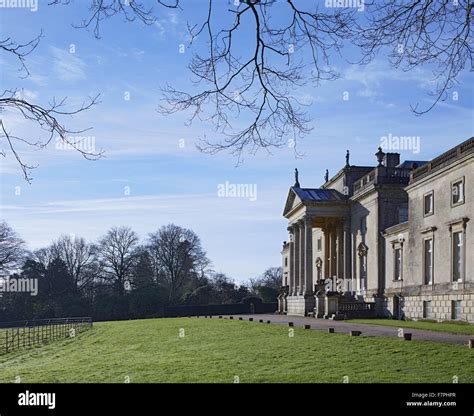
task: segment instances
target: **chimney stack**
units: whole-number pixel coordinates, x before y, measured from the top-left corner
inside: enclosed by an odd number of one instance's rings
[[[383,164],[384,166],[388,168],[392,168],[398,166],[400,163],[400,154],[398,153],[386,153],[384,157]]]

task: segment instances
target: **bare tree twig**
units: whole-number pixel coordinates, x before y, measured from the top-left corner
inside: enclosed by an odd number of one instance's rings
[[[9,54],[13,54],[17,59],[20,63],[19,71],[23,71],[27,74],[24,77],[31,75],[26,65],[26,57],[34,51],[38,45],[40,41],[43,36],[43,31],[41,31],[39,35],[31,40],[25,43],[16,43],[9,37],[0,41],[0,51],[5,52]]]
[[[33,148],[42,149],[49,145],[53,139],[76,150],[86,159],[92,160],[102,157],[103,151],[96,152],[81,148],[80,144],[71,136],[83,133],[90,128],[73,130],[67,127],[59,121],[59,117],[72,116],[87,110],[99,103],[99,94],[94,97],[89,97],[88,101],[84,103],[74,110],[63,110],[66,103],[66,97],[57,103],[54,99],[48,106],[41,106],[30,102],[22,98],[18,94],[18,90],[5,90],[0,96],[0,107],[4,113],[9,111],[21,114],[24,119],[34,123],[45,133],[44,137],[34,141],[26,138],[20,137],[8,130],[5,118],[0,119],[0,140],[5,139],[11,152],[19,164],[25,180],[31,182],[31,170],[37,167],[23,162],[20,154],[17,148],[16,143],[20,142]],[[6,151],[1,151],[2,156],[6,157]]]
[[[411,109],[418,115],[425,114],[434,108],[439,101],[445,100],[447,91],[454,86],[460,73],[468,65],[470,71],[474,69],[472,42],[472,14],[474,3],[468,0],[461,0],[454,2],[446,0],[438,1],[418,1],[407,2],[396,0],[385,0],[384,2],[374,1],[366,5],[368,23],[354,32],[353,42],[361,48],[363,55],[362,62],[369,62],[382,48],[387,47],[391,48],[390,58],[392,65],[405,71],[410,71],[421,66],[431,67],[433,71],[433,82],[437,83],[432,95],[434,101],[426,108],[420,110],[418,103]]]

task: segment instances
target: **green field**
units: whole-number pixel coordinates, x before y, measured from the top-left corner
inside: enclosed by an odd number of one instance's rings
[[[376,325],[389,326],[399,328],[410,328],[414,329],[427,330],[457,334],[474,335],[474,325],[464,322],[459,321],[451,322],[417,321],[406,321],[383,319],[353,319],[346,322],[353,323],[359,323]]]
[[[0,382],[13,382],[18,375],[22,382],[108,382],[121,383],[126,381],[135,382],[293,382],[341,382],[345,381],[356,383],[392,382],[451,383],[455,376],[460,383],[474,383],[473,350],[465,346],[416,341],[407,342],[397,338],[367,337],[351,337],[345,334],[330,334],[320,331],[294,328],[294,337],[289,337],[289,328],[282,325],[271,325],[245,321],[197,318],[175,318],[99,323],[94,324],[94,328],[75,337],[0,356]]]

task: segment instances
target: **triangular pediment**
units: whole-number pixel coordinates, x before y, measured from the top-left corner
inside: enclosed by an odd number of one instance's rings
[[[292,209],[296,207],[302,203],[302,201],[300,198],[293,189],[294,188],[290,188],[287,199],[285,205],[283,216],[286,216]]]

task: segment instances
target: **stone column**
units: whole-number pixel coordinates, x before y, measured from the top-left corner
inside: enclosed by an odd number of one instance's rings
[[[306,250],[305,227],[305,223],[303,219],[298,222],[300,229],[299,233],[300,237],[300,260],[299,264],[300,266],[299,273],[299,277],[298,294],[301,295],[304,293],[305,273],[305,258]]]
[[[330,277],[329,272],[329,235],[327,227],[324,227],[323,230],[324,238],[323,259],[323,273],[322,278],[326,279]]]
[[[297,295],[298,291],[300,264],[299,259],[300,261],[300,230],[298,224],[294,224],[293,226],[294,234],[294,262],[293,260],[294,268],[294,278],[293,295]]]
[[[305,270],[304,293],[306,295],[313,295],[313,265],[312,228],[312,218],[306,217],[304,222],[305,234]]]
[[[332,231],[331,227],[327,227],[327,236],[328,240],[327,247],[328,245],[327,258],[328,266],[327,271],[328,275],[327,276],[328,278],[332,278],[332,274],[333,270],[332,265],[332,258],[333,254],[332,243]]]
[[[330,266],[330,270],[331,278],[337,276],[337,268],[336,264],[337,256],[336,252],[337,246],[336,235],[336,231],[335,227],[331,227],[330,232],[330,239],[331,237],[330,244],[331,257]]]
[[[342,226],[338,226],[336,230],[337,240],[337,257],[336,261],[337,273],[337,278],[339,279],[343,279],[344,277],[344,249],[343,228]],[[342,290],[346,292],[346,283],[344,280]]]
[[[288,281],[289,289],[290,296],[293,292],[295,284],[295,274],[294,253],[295,249],[294,234],[294,227],[290,225],[287,229],[290,234],[291,234],[291,238],[289,240],[289,283]]]
[[[351,292],[354,293],[356,284],[354,279],[352,279],[351,266],[352,268],[351,249],[351,228],[350,217],[344,218],[344,278],[346,282],[351,281]]]

